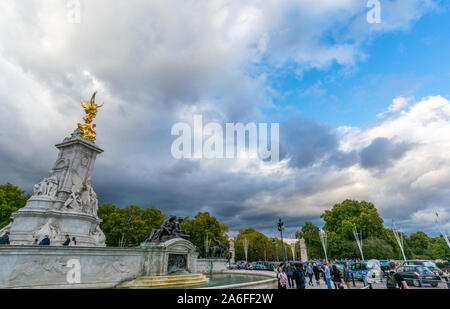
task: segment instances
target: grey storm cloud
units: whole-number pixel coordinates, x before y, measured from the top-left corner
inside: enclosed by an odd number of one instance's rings
[[[281,147],[281,158],[287,157],[291,158],[289,164],[294,167],[301,168],[309,166],[316,162],[327,154],[336,151],[338,144],[338,140],[336,136],[329,127],[314,122],[299,118],[292,118],[282,124],[280,129],[281,131]]]
[[[396,143],[388,138],[379,137],[372,141],[372,143],[361,151],[360,155],[361,161],[361,165],[366,168],[370,168],[383,169],[393,164],[394,161],[400,159],[413,145],[406,143]]]

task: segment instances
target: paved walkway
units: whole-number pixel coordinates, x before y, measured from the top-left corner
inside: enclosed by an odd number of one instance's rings
[[[321,279],[319,282],[319,285],[314,279],[313,281],[313,285],[309,285],[309,278],[307,278],[306,281],[306,289],[328,289],[328,288],[325,282]],[[364,285],[363,284],[363,283],[359,281],[355,281],[355,285],[354,287],[352,283],[350,283],[351,288],[354,289],[362,289]],[[344,289],[347,289],[347,287],[344,283],[343,285]],[[334,290],[334,286],[332,282],[332,286]]]

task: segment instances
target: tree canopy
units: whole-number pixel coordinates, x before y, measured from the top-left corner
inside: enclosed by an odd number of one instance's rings
[[[146,239],[148,238],[153,228],[159,228],[166,217],[160,210],[154,207],[143,209],[135,205],[131,205],[121,208],[111,204],[103,204],[99,206],[98,213],[99,218],[103,220],[100,226],[104,233],[105,233],[107,246],[119,246],[119,242],[123,241],[123,245],[138,245]]]
[[[11,222],[10,218],[12,213],[25,206],[27,201],[30,197],[30,195],[26,195],[25,191],[21,190],[16,186],[9,183],[4,185],[0,185],[0,229],[7,225]]]
[[[207,238],[209,243],[208,245],[209,251],[215,245],[213,241],[216,237],[220,242],[228,247],[229,246],[228,237],[226,233],[228,230],[228,226],[224,223],[220,222],[213,216],[211,216],[209,212],[198,212],[196,216],[193,219],[185,218],[181,224],[181,228],[185,230],[190,236],[190,240],[197,248],[197,252],[199,253],[199,257],[206,257],[205,242]]]

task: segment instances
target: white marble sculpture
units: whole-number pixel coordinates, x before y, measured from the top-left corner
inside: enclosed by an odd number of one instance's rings
[[[48,235],[51,240],[55,240],[57,236],[57,235],[61,233],[61,231],[59,227],[55,218],[48,218],[46,222],[39,227],[39,228],[33,235],[34,238],[41,239]]]
[[[99,225],[97,225],[95,229],[92,231],[90,235],[99,246],[104,244],[106,239],[106,238],[102,230],[101,230]]]
[[[34,196],[44,196],[52,198],[55,198],[58,188],[58,179],[54,176],[50,176],[52,177],[46,178],[38,184],[37,183],[34,187]]]
[[[98,200],[97,195],[93,189],[91,185],[91,181],[89,177],[84,183],[81,176],[74,170],[72,170],[72,191],[69,197],[64,204],[62,209],[67,210],[80,212],[96,216],[98,209]]]

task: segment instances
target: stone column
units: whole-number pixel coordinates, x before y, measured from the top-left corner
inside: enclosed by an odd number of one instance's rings
[[[302,262],[307,262],[308,260],[307,252],[306,247],[305,241],[302,237],[299,242],[300,247],[301,259]]]

